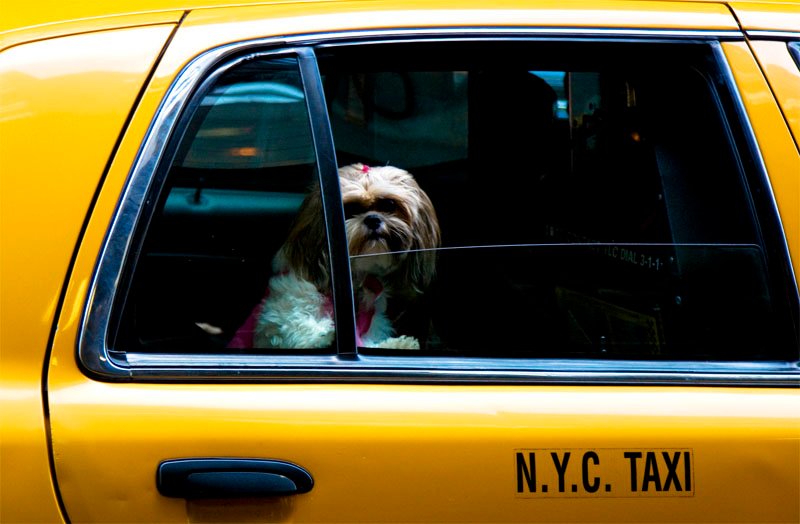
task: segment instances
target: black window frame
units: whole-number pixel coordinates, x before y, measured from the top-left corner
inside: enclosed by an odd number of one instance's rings
[[[745,172],[767,258],[768,268],[781,274],[777,279],[787,283],[787,299],[796,319],[799,301],[779,216],[765,167],[720,42],[743,39],[738,34],[712,32],[688,35],[654,31],[634,35],[575,34],[565,30],[563,35],[539,34],[534,30],[510,34],[506,31],[473,33],[465,30],[437,37],[387,31],[353,35],[329,35],[298,37],[295,43],[270,39],[224,46],[201,55],[184,69],[165,97],[137,158],[99,259],[79,335],[78,360],[85,373],[98,380],[158,382],[215,381],[291,382],[322,381],[346,382],[453,383],[682,384],[783,386],[800,386],[800,359],[762,362],[741,361],[725,362],[576,359],[505,359],[358,355],[355,333],[355,314],[334,144],[314,48],[323,46],[379,44],[409,41],[434,43],[447,40],[494,41],[513,40],[590,42],[600,40],[634,44],[645,42],[710,45],[729,99],[723,116]],[[203,92],[226,70],[241,61],[280,56],[296,56],[306,97],[324,206],[332,274],[332,290],[336,328],[335,355],[197,354],[145,354],[116,351],[109,341],[117,326],[111,307],[128,284],[154,205],[182,133]]]

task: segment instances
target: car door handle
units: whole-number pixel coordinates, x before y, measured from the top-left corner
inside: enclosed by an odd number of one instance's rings
[[[294,464],[277,460],[216,458],[170,460],[160,463],[157,472],[157,489],[163,495],[169,497],[192,499],[259,497],[281,496],[306,493],[312,489],[314,482],[310,474],[303,468]]]

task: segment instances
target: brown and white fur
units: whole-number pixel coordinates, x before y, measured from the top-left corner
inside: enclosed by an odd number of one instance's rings
[[[435,273],[436,250],[440,245],[440,233],[437,217],[430,199],[408,172],[392,166],[376,167],[354,164],[339,169],[339,173],[357,314],[358,341],[361,346],[397,349],[418,349],[421,345],[416,337],[396,334],[387,312],[388,302],[396,300],[403,304],[412,304],[428,287]],[[254,347],[297,348],[327,347],[334,342],[334,327],[329,288],[330,278],[321,195],[317,188],[310,193],[300,208],[296,223],[273,261],[274,276],[270,280],[268,292],[257,313],[253,341]]]

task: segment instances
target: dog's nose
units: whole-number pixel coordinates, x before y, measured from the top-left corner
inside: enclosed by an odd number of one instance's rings
[[[370,214],[363,218],[364,223],[370,230],[374,231],[379,229],[382,223],[381,219],[378,215],[374,214]]]

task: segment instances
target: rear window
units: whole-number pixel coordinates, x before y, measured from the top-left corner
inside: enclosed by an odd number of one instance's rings
[[[719,75],[713,70],[710,49],[704,46],[535,45],[510,48],[464,43],[434,50],[424,46],[336,49],[321,59],[338,157],[342,163],[395,164],[409,170],[431,197],[441,224],[443,244],[438,254],[437,279],[426,295],[424,318],[407,329],[434,350],[489,356],[575,356],[684,359],[768,359],[792,356],[781,299],[771,292],[767,256],[757,225],[743,165],[728,119]]]
[[[709,361],[797,359],[794,292],[786,276],[774,214],[766,199],[730,86],[713,44],[588,41],[477,42],[412,42],[321,46],[314,51],[325,105],[323,120],[329,123],[337,165],[356,179],[369,176],[373,186],[386,182],[391,168],[407,172],[414,189],[400,192],[383,187],[375,200],[355,199],[342,181],[343,206],[333,214],[321,204],[320,180],[338,186],[337,173],[318,169],[317,160],[328,146],[309,130],[308,78],[301,78],[296,58],[252,57],[226,69],[195,96],[170,144],[173,152],[159,167],[162,179],[136,232],[140,247],[128,261],[115,307],[112,348],[130,353],[195,353],[263,355],[352,354],[399,357],[436,357],[424,365],[434,368],[449,358],[594,359]],[[272,310],[288,275],[311,285],[314,302]],[[330,228],[343,228],[348,237],[351,275],[331,274]],[[337,296],[330,277],[351,280],[353,318],[333,318]],[[352,330],[357,347],[335,347],[333,330]],[[253,326],[254,318],[276,312],[266,336]],[[313,337],[293,321],[302,312],[314,322]],[[354,247],[360,227],[372,236],[370,248]],[[375,242],[383,222],[394,226],[378,249]]]

